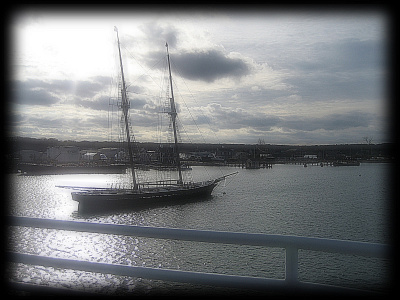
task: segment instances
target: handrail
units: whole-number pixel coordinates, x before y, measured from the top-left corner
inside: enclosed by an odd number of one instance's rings
[[[173,281],[187,283],[191,283],[236,288],[241,288],[261,290],[273,287],[278,288],[282,288],[286,286],[285,281],[281,279],[273,279],[242,276],[220,274],[195,272],[178,270],[144,267],[132,266],[75,260],[41,256],[29,254],[15,253],[8,253],[9,260],[15,262],[38,265],[50,267],[104,273],[125,276],[138,277],[156,280]]]
[[[174,281],[225,286],[235,286],[266,289],[273,287],[281,288],[287,286],[294,288],[307,289],[333,288],[337,291],[350,291],[350,289],[317,284],[306,283],[298,281],[298,253],[299,249],[384,258],[389,255],[389,246],[384,244],[362,242],[320,238],[263,234],[185,229],[169,228],[161,228],[141,226],[110,224],[46,219],[23,217],[8,217],[8,224],[12,226],[19,226],[41,228],[121,235],[200,242],[247,245],[283,248],[286,250],[285,280],[228,275],[157,269],[135,267],[131,266],[115,265],[38,256],[29,254],[10,253],[11,260],[29,263],[29,261],[48,266],[58,266],[60,263],[62,267],[89,271],[109,273],[117,272],[128,273],[132,276]]]

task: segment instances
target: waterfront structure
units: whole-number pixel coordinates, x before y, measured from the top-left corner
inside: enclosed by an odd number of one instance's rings
[[[56,164],[71,163],[79,163],[80,159],[80,155],[79,148],[75,146],[55,146],[57,147],[52,147],[47,149],[46,153],[47,159],[48,161]]]

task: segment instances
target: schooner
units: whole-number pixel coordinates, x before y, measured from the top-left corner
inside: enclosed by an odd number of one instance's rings
[[[121,107],[123,118],[128,149],[129,161],[130,169],[132,173],[132,183],[131,188],[88,188],[84,190],[72,192],[72,199],[79,202],[78,212],[90,212],[100,210],[109,209],[145,207],[148,205],[153,205],[160,202],[164,203],[180,201],[178,202],[184,202],[195,197],[203,197],[211,195],[212,192],[216,185],[227,177],[237,173],[237,172],[210,180],[197,182],[183,180],[182,172],[182,168],[179,155],[179,147],[176,122],[177,114],[173,90],[170,57],[167,42],[166,47],[171,96],[169,99],[169,114],[171,118],[173,135],[173,148],[175,167],[178,173],[178,180],[159,181],[152,183],[147,182],[141,184],[138,180],[135,170],[135,166],[129,121],[129,102],[127,96],[127,88],[125,80],[118,31],[115,26],[117,37],[120,69],[122,78],[121,91]]]

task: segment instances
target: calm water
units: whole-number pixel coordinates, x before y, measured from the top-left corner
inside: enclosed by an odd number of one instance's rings
[[[305,236],[384,243],[390,243],[388,214],[390,198],[389,164],[362,164],[358,167],[328,167],[292,165],[274,165],[272,169],[249,170],[224,167],[193,167],[192,173],[195,180],[221,176],[239,170],[239,174],[217,187],[210,199],[187,204],[100,215],[82,216],[77,213],[77,202],[71,200],[71,190],[55,187],[59,185],[105,187],[114,182],[129,182],[129,174],[107,175],[74,175],[24,176],[10,175],[10,215],[19,216],[149,226]],[[8,245],[14,251],[55,257],[142,266],[284,279],[284,250],[280,249],[235,245],[227,245],[161,240],[147,238],[72,232],[29,228],[11,227]],[[299,251],[299,280],[377,290],[383,290],[388,280],[389,261],[381,259],[305,251]],[[178,289],[185,290],[203,288],[190,285],[76,271],[12,264],[9,271],[12,280],[52,286],[61,286],[104,293],[150,293]],[[154,171],[147,171],[145,175],[151,177]]]

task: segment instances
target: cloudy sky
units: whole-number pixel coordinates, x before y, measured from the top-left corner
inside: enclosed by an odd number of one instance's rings
[[[14,14],[10,21],[10,70],[11,104],[9,108],[11,135],[68,140],[110,140],[110,125],[116,126],[117,121],[110,112],[110,99],[117,97],[118,59],[116,36],[113,26],[118,26],[131,107],[131,120],[137,141],[157,141],[157,121],[160,117],[160,104],[166,95],[162,93],[167,41],[171,57],[175,94],[184,141],[219,143],[256,143],[260,139],[273,144],[327,144],[362,143],[364,136],[372,137],[374,143],[388,142],[387,126],[388,122],[386,86],[389,74],[387,69],[388,21],[386,15],[378,11],[339,11],[335,12],[321,11],[255,11],[242,13],[238,11],[196,11],[166,12],[135,10],[106,12],[30,10],[26,9]]]

